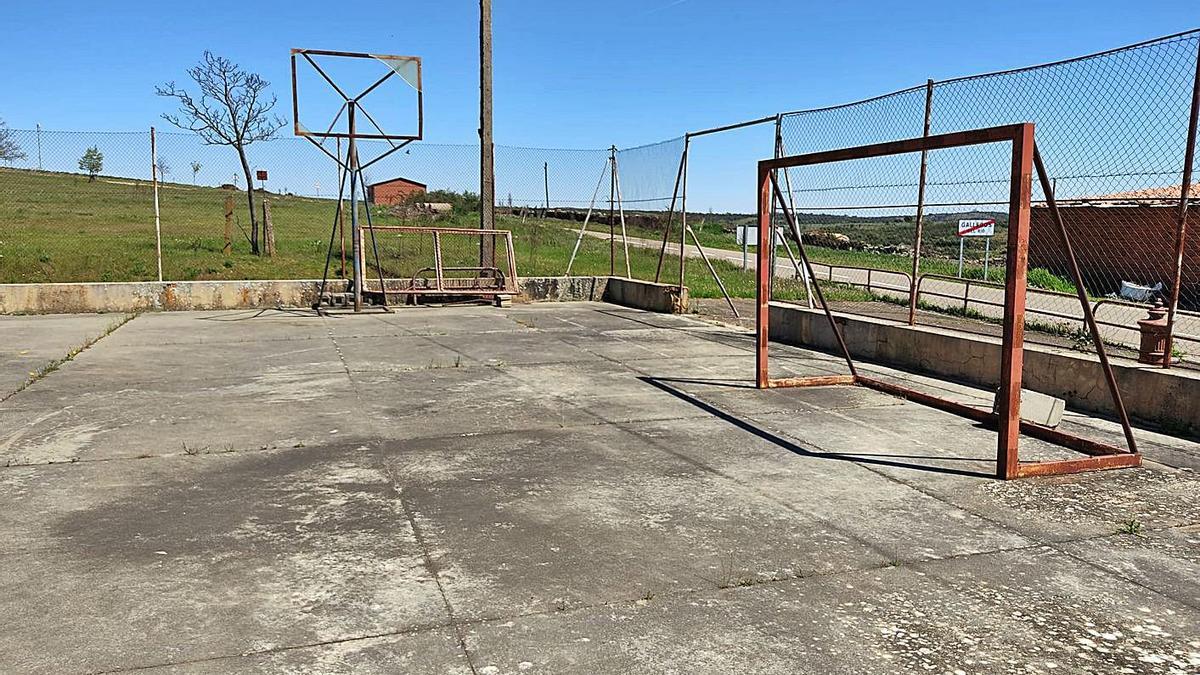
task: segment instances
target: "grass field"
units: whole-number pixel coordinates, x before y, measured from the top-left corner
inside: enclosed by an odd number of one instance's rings
[[[153,194],[149,183],[102,176],[91,182],[83,175],[0,169],[0,212],[5,215],[0,237],[0,283],[155,280],[156,276]],[[245,231],[249,221],[244,193],[169,183],[161,186],[160,197],[164,279],[174,280],[320,278],[336,204],[332,200],[269,194],[277,244],[277,255],[270,259],[251,254]],[[575,241],[574,222],[499,216],[498,227],[513,231],[519,273],[524,276],[563,274]],[[609,270],[608,242],[589,237],[585,239],[572,273],[607,274]],[[752,297],[756,288],[754,276],[729,263],[714,261],[719,274],[733,296]],[[695,297],[719,297],[720,290],[700,261],[689,261],[685,281]],[[630,266],[636,278],[653,278],[658,254],[645,249],[631,249]],[[233,254],[224,256],[224,201],[229,194],[234,196],[235,218]],[[436,222],[440,225],[475,227],[478,213],[460,212]],[[782,279],[776,293],[782,299],[803,299],[803,285]],[[376,224],[417,225],[429,222],[402,221],[377,208],[373,213]],[[852,288],[830,288],[831,296],[840,299],[868,299],[867,294]],[[665,264],[663,282],[677,283],[677,264]],[[618,274],[624,271],[624,261],[617,259]]]
[[[148,182],[102,176],[91,182],[84,175],[0,169],[0,211],[5,219],[0,233],[0,283],[155,280],[156,276],[153,194]],[[164,279],[172,280],[320,278],[335,207],[333,200],[269,194],[278,250],[272,259],[251,254],[247,236],[249,219],[244,193],[168,182],[160,187]],[[513,231],[519,274],[527,276],[563,274],[575,240],[576,222],[500,215],[497,227]],[[814,247],[810,251],[814,261],[837,265],[910,272],[909,256]],[[607,274],[609,270],[608,242],[586,236],[572,273]],[[921,273],[955,275],[958,263],[942,256],[948,224],[940,223],[931,228],[932,253],[922,258]],[[713,261],[723,282],[734,297],[753,297],[755,277],[729,262]],[[911,223],[871,221],[853,224],[855,234],[877,241],[896,241],[907,235]],[[737,250],[734,234],[724,231],[719,221],[706,222],[703,216],[692,219],[703,245]],[[689,261],[685,282],[696,297],[719,297],[720,289],[700,261]],[[651,250],[632,248],[630,266],[636,278],[653,279],[658,257]],[[1072,285],[1042,270],[1030,270],[1031,286],[1073,292]],[[232,255],[224,255],[224,204],[227,196],[233,196],[235,222]],[[476,227],[478,214],[462,210],[436,222],[441,225]],[[803,299],[803,285],[780,279],[775,294],[781,299]],[[378,208],[372,213],[378,225],[430,225],[430,221],[401,220]],[[851,288],[830,288],[833,299],[867,299],[867,295]],[[644,228],[630,228],[629,235],[657,239],[662,232]],[[983,266],[969,261],[963,276],[981,280]],[[677,283],[677,264],[666,264],[662,281]],[[1003,270],[993,266],[988,280],[1003,281]],[[617,259],[617,273],[624,271],[624,260]]]

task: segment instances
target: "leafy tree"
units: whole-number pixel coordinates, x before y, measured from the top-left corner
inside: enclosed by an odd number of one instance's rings
[[[79,169],[89,175],[89,182],[94,181],[96,177],[103,169],[103,155],[95,145],[88,148],[78,162]]]
[[[237,152],[246,180],[246,192],[250,218],[252,252],[260,254],[259,227],[254,204],[253,178],[245,147],[255,142],[271,139],[286,123],[271,112],[277,102],[276,96],[267,92],[270,83],[257,74],[248,72],[228,59],[205,51],[201,62],[188,70],[187,74],[198,87],[198,94],[193,94],[171,82],[155,88],[157,95],[176,99],[179,106],[178,114],[164,114],[163,118],[177,127],[197,133],[206,144],[231,146]]]
[[[13,137],[13,131],[8,129],[4,121],[0,118],[0,161],[8,163],[27,157]]]
[[[197,161],[192,161],[190,166],[193,174],[193,184],[197,183],[196,182],[197,176],[202,167],[202,165]]]

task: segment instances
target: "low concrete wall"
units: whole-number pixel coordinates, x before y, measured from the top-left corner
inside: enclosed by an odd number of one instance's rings
[[[681,313],[686,311],[688,306],[688,292],[685,286],[681,295],[677,286],[616,277],[609,277],[602,299],[607,302],[649,311],[664,313]]]
[[[609,277],[603,276],[562,276],[560,277],[523,277],[519,279],[519,296],[515,299],[520,302],[552,302],[597,301],[602,300]]]
[[[311,306],[317,296],[320,280],[253,280],[249,281],[208,281],[34,284],[0,284],[0,314],[127,312],[158,310],[197,310]],[[677,312],[686,307],[686,289],[681,303],[675,287],[647,282],[598,276],[526,277],[520,279],[518,301],[533,302],[606,301],[657,312]],[[347,281],[329,280],[327,290],[335,293],[345,291]]]
[[[835,314],[851,354],[856,358],[983,387],[997,387],[1001,354],[1000,339],[923,326],[909,326],[880,319]],[[1168,370],[1122,361],[1112,363],[1128,413],[1136,418],[1195,435],[1200,434],[1200,374],[1180,369]],[[1097,356],[1069,350],[1026,344],[1024,354],[1023,387],[1064,399],[1070,408],[1114,416],[1115,412]],[[773,302],[770,309],[770,338],[779,342],[831,351],[837,350],[836,339],[822,311]]]
[[[197,310],[258,308],[282,306],[297,307],[311,306],[317,295],[320,280],[251,280],[247,281],[213,281],[29,284],[0,284],[0,314],[31,313],[63,313],[126,312],[156,310]],[[337,292],[344,289],[346,281],[330,280],[328,289]]]

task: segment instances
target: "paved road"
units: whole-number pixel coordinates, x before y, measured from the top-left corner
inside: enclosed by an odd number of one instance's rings
[[[999,319],[1003,316],[1004,289],[976,282],[927,277],[921,282],[920,297],[921,302],[946,308],[968,308],[987,317]],[[866,288],[875,293],[908,300],[910,293],[909,276],[901,273],[830,265],[814,261],[813,266],[818,279],[844,283]],[[1076,298],[1031,289],[1027,295],[1027,322],[1065,325],[1068,330],[1085,330],[1083,313]],[[1106,302],[1100,304],[1095,314],[1106,341],[1136,347],[1141,339],[1135,322],[1147,316],[1142,308]],[[704,253],[711,259],[719,259],[740,266],[744,263],[742,251],[704,247]],[[1200,316],[1181,315],[1177,323],[1177,334],[1200,337]],[[796,276],[795,268],[781,247],[775,273],[780,276]],[[629,237],[629,246],[658,249],[662,241],[643,238]],[[1200,342],[1181,340],[1178,345],[1184,351],[1192,353],[1200,352]],[[676,241],[668,244],[668,256],[678,256],[679,247]],[[747,269],[756,269],[755,255],[751,252],[746,258]],[[695,246],[688,246],[688,258],[700,258]],[[591,237],[607,238],[607,233],[587,232]]]

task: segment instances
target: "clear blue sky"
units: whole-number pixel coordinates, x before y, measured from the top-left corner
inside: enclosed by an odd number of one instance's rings
[[[936,79],[1037,63],[1092,52],[1195,27],[1200,21],[1195,0],[1089,0],[1035,3],[936,1],[919,3],[811,2],[732,2],[717,0],[610,0],[602,2],[496,1],[495,13],[495,136],[498,144],[571,148],[626,147],[676,136],[685,131],[788,110],[845,102]],[[0,47],[0,115],[12,128],[135,130],[165,123],[158,116],[171,107],[152,93],[155,83],[186,79],[184,71],[207,48],[265,76],[273,83],[285,118],[288,114],[288,49],[304,47],[421,55],[424,59],[428,142],[469,143],[477,139],[477,3],[466,0],[431,2],[287,2],[214,0],[206,3],[40,1],[8,3],[3,17],[11,27]]]

